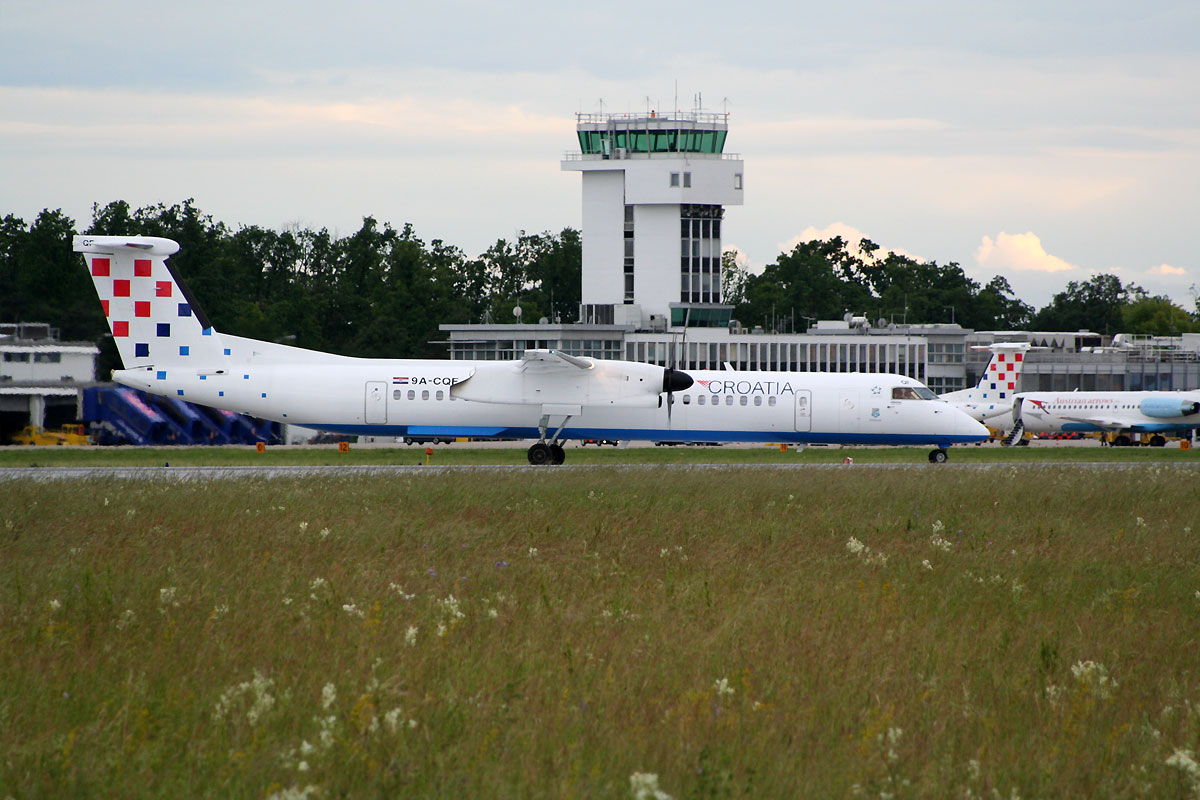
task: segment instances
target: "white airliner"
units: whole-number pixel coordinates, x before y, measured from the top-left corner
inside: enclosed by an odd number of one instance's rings
[[[125,369],[114,371],[113,380],[130,387],[286,423],[335,432],[382,436],[537,438],[527,453],[531,464],[563,463],[562,440],[605,439],[695,442],[849,443],[934,446],[930,461],[945,462],[950,444],[983,441],[988,429],[937,397],[918,381],[893,374],[684,371],[642,363],[577,357],[551,350],[529,350],[521,360],[506,362],[353,358],[217,333],[166,259],[180,248],[169,239],[131,236],[75,236],[74,249],[84,255]]]
[[[1001,426],[1008,423],[1026,355],[1031,348],[1030,343],[994,343],[986,347],[992,354],[976,386],[971,388],[939,395],[940,399],[949,402],[979,421],[985,423],[991,420]]]
[[[1162,434],[1187,435],[1200,426],[1200,391],[1179,392],[1167,391],[1086,391],[1082,392],[1022,392],[1016,396],[1013,408],[1014,438],[1024,432],[1115,432],[1119,434],[1113,444],[1124,445],[1132,443],[1127,433],[1153,433],[1150,443],[1156,447],[1166,444]]]

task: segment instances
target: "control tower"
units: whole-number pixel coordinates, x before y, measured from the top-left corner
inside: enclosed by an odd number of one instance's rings
[[[661,114],[652,111],[636,114],[576,114],[580,153],[569,153],[561,163],[562,170],[582,172],[582,323],[633,325],[640,329],[663,329],[668,325],[727,326],[730,307],[721,304],[721,230],[725,206],[743,204],[743,162],[739,156],[724,153],[729,114],[698,111]]]

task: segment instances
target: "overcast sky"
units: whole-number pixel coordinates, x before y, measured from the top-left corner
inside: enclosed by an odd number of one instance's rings
[[[692,109],[699,92],[705,109],[731,113],[727,150],[745,157],[745,205],[727,210],[722,243],[742,252],[756,272],[799,239],[836,233],[941,263],[956,261],[980,284],[1002,273],[1025,301],[1041,307],[1068,283],[1108,271],[1193,309],[1191,286],[1200,282],[1196,243],[1200,207],[1200,4],[1193,2],[915,2],[595,3],[582,10],[560,2],[519,3],[224,2],[0,0],[0,212],[32,220],[42,208],[61,208],[84,227],[94,204],[123,199],[136,206],[194,198],[202,210],[231,225],[326,227],[349,235],[367,215],[461,247],[473,257],[499,238],[581,225],[580,175],[559,170],[562,154],[576,149],[574,112]]]

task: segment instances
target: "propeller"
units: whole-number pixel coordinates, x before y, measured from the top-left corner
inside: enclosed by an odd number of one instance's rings
[[[669,366],[664,369],[662,390],[667,396],[666,401],[667,405],[668,427],[671,423],[673,404],[673,394],[677,391],[683,391],[689,388],[694,384],[694,380],[690,375],[674,366]],[[675,339],[672,335],[668,357],[668,363],[673,365],[677,364],[675,356]],[[686,328],[684,334],[686,338]]]

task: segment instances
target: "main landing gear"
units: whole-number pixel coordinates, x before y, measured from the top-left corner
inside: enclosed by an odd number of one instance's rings
[[[930,451],[928,458],[930,462],[936,464],[945,463],[948,459],[948,451],[944,448],[938,448]]]
[[[540,439],[528,449],[527,454],[530,465],[539,466],[548,464],[559,465],[565,463],[565,452],[562,446],[558,443],[558,439],[572,415],[565,415],[562,423],[549,442],[545,441],[549,420],[549,414],[542,416],[539,425]]]
[[[528,448],[527,457],[531,465],[539,466],[548,464],[559,465],[563,464],[565,460],[565,452],[562,446],[556,443],[547,443],[542,440]]]

